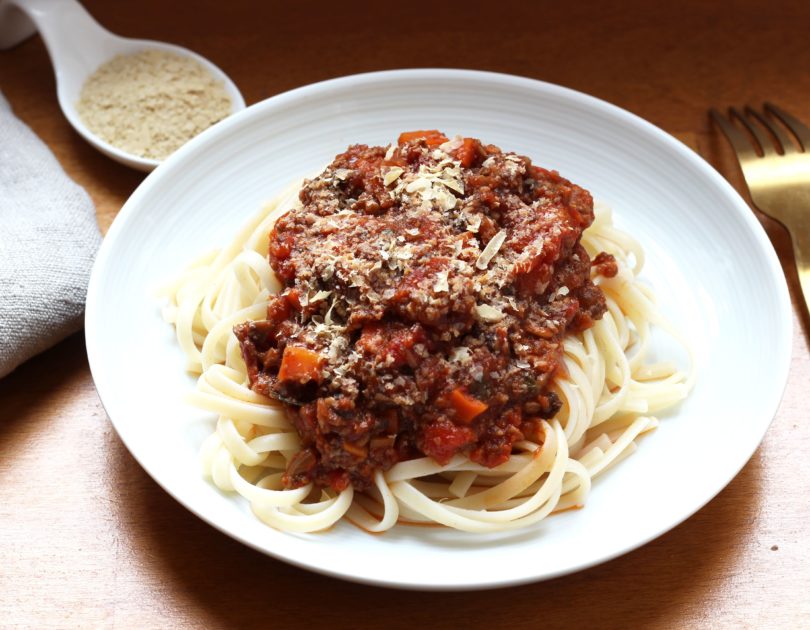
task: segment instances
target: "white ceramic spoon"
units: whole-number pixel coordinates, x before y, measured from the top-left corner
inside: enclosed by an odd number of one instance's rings
[[[98,137],[85,126],[76,111],[81,89],[86,79],[101,65],[115,56],[131,54],[147,49],[159,49],[191,57],[208,69],[215,77],[223,82],[232,102],[232,113],[246,108],[244,99],[235,85],[226,74],[208,60],[183,47],[155,41],[124,38],[107,31],[75,0],[0,0],[0,41],[10,45],[19,41],[33,29],[20,13],[20,9],[34,23],[46,45],[56,76],[58,102],[65,116],[77,132],[88,142],[109,157],[125,165],[144,171],[152,171],[161,161],[145,158],[120,150]],[[17,33],[3,32],[4,28],[14,27]]]

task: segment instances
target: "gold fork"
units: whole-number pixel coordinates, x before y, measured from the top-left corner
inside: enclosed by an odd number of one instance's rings
[[[765,103],[763,113],[746,106],[742,112],[730,107],[728,119],[715,109],[710,110],[711,117],[727,137],[735,151],[754,204],[764,213],[782,224],[790,233],[797,268],[805,303],[810,313],[810,129],[795,117],[770,103]],[[750,137],[742,129],[748,130]]]

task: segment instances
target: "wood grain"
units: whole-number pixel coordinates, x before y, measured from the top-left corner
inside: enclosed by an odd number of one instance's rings
[[[636,551],[598,567],[549,582],[475,594],[399,592],[352,584],[314,575],[260,555],[220,534],[177,504],[142,471],[114,433],[95,393],[80,333],[26,364],[0,383],[0,627],[230,628],[241,627],[419,628],[488,627],[530,628],[583,627],[719,628],[810,627],[810,501],[810,425],[808,324],[796,312],[792,366],[782,405],[762,445],[741,472],[718,497],[676,529]],[[810,21],[810,2],[663,3],[530,3],[502,0],[484,13],[470,3],[434,3],[428,14],[403,4],[362,2],[336,6],[314,3],[197,2],[192,6],[148,0],[137,3],[107,3],[95,0],[84,3],[103,24],[123,34],[177,42],[208,56],[234,78],[249,103],[310,82],[367,70],[431,66],[475,68],[520,74],[565,85],[605,99],[647,118],[694,147],[745,194],[733,154],[708,124],[707,107],[773,101],[810,122],[810,51],[804,30]],[[89,191],[96,205],[102,231],[143,177],[104,158],[73,133],[57,108],[51,67],[39,38],[0,54],[0,87],[20,117],[50,146],[68,173]],[[778,224],[762,219],[784,265],[794,296],[798,286],[787,236]]]

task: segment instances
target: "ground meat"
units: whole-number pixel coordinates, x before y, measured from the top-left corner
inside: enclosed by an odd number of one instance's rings
[[[615,277],[618,272],[618,266],[614,256],[605,252],[600,252],[594,259],[591,264],[598,274],[610,278]]]
[[[341,490],[350,484],[361,490],[368,487],[376,470],[386,470],[399,461],[426,455],[444,464],[459,452],[490,468],[507,460],[517,440],[543,441],[541,419],[552,418],[561,402],[548,387],[560,361],[565,334],[586,329],[606,311],[603,293],[590,280],[592,263],[579,240],[594,218],[591,194],[555,173],[533,165],[530,159],[469,138],[448,140],[436,131],[401,135],[399,144],[385,147],[352,146],[300,190],[300,205],[279,219],[270,235],[269,261],[286,288],[271,300],[266,321],[245,323],[235,327],[253,389],[284,402],[304,447],[290,462],[283,482],[290,488],[310,483]],[[592,264],[602,276],[616,275],[616,262],[602,253]]]

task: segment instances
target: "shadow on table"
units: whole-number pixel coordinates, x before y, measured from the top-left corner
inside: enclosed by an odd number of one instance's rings
[[[78,331],[53,347],[34,357],[0,380],[0,440],[6,448],[11,446],[8,442],[20,423],[28,422],[41,417],[41,421],[48,421],[50,413],[58,413],[59,405],[72,396],[77,388],[92,387],[86,372],[87,364],[84,335]],[[4,450],[0,450],[4,456],[9,455]]]
[[[635,625],[676,627],[686,618],[695,618],[729,575],[733,575],[744,545],[737,544],[749,536],[757,515],[762,466],[759,451],[727,489],[681,526],[640,549],[598,567],[566,577],[525,586],[474,593],[439,593],[398,591],[344,582],[303,571],[265,556],[227,538],[184,509],[149,479],[120,445],[120,456],[130,462],[116,467],[119,473],[113,483],[142,485],[141,491],[128,493],[132,500],[121,528],[122,535],[130,538],[134,562],[143,563],[146,574],[160,576],[164,606],[173,607],[179,617],[210,627],[300,627],[359,628],[482,627],[554,627],[553,620],[564,620],[565,626],[624,627]],[[540,558],[527,558],[526,562],[542,562]]]

